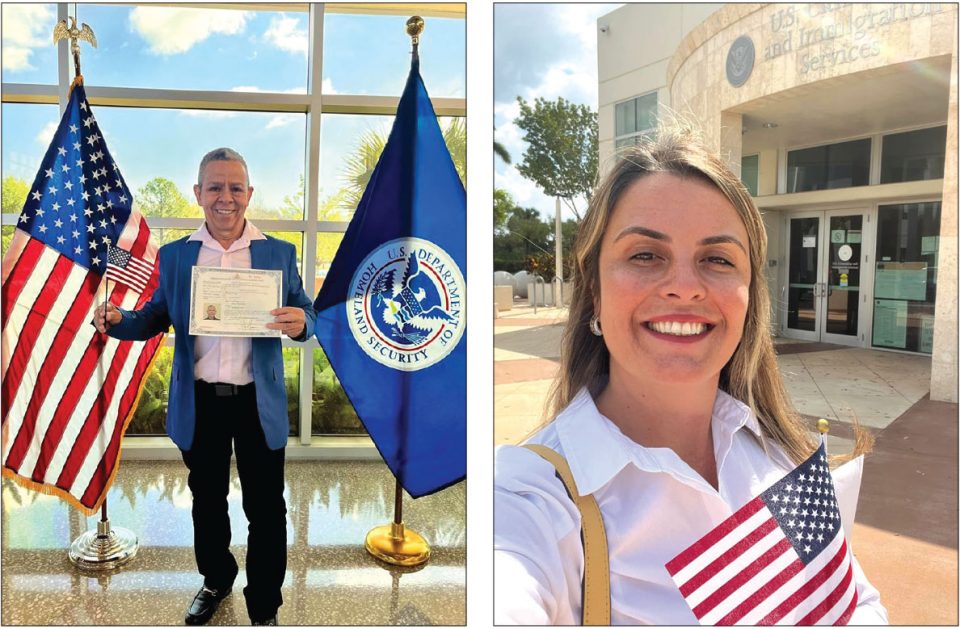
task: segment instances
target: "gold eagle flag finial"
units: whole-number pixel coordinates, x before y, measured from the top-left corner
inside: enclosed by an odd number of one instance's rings
[[[67,20],[62,20],[55,25],[53,35],[53,40],[54,44],[58,43],[61,39],[69,38],[75,65],[75,76],[74,83],[82,82],[82,77],[79,58],[80,54],[80,49],[78,41],[86,41],[95,48],[97,47],[97,41],[93,31],[85,22],[77,29],[77,22],[75,17],[69,16],[70,26],[67,26]]]

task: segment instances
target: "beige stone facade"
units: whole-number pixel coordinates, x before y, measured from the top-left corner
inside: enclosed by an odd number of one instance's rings
[[[886,205],[941,202],[935,313],[923,316],[933,322],[931,398],[957,402],[958,359],[957,354],[957,4],[777,4],[713,5],[628,5],[598,19],[598,58],[601,166],[608,165],[618,141],[615,118],[617,104],[656,91],[660,117],[674,114],[699,121],[708,140],[738,173],[744,156],[757,156],[756,201],[763,212],[771,248],[766,278],[774,307],[775,331],[784,331],[786,309],[783,305],[790,256],[788,234],[790,218],[819,215],[824,223],[839,212],[863,217],[860,332],[848,343],[871,348],[874,279],[878,210]],[[788,189],[788,152],[861,139],[870,139],[869,181],[859,185],[793,192]],[[944,178],[882,183],[880,150],[887,135],[946,126]],[[754,62],[748,63],[751,43]]]

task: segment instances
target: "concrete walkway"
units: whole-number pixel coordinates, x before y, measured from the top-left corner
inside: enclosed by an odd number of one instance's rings
[[[821,416],[832,420],[828,448],[835,452],[849,449],[850,422],[855,418],[877,438],[873,453],[867,456],[852,544],[856,556],[871,581],[880,591],[892,624],[957,624],[958,552],[958,405],[929,401],[930,359],[926,357],[817,343],[777,340],[778,362],[796,408],[813,422]],[[500,313],[494,324],[494,379],[495,443],[517,443],[545,420],[543,404],[559,365],[559,343],[566,320],[566,309],[518,307]]]

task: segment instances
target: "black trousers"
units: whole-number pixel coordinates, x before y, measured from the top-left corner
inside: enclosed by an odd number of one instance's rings
[[[286,507],[284,497],[284,449],[272,450],[268,448],[258,415],[254,384],[238,387],[235,394],[222,395],[224,389],[201,381],[196,381],[196,426],[192,449],[181,453],[189,470],[188,483],[193,499],[192,513],[196,562],[206,587],[222,590],[231,586],[238,572],[238,564],[229,549],[231,536],[227,497],[230,483],[230,458],[234,446],[242,494],[242,506],[249,524],[246,560],[247,586],[244,591],[248,613],[252,620],[263,620],[273,616],[282,603],[281,588],[286,570]]]

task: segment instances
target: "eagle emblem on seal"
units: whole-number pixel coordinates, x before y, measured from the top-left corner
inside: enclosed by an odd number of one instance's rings
[[[371,287],[371,314],[378,329],[396,343],[403,345],[418,345],[437,332],[444,323],[456,320],[445,308],[441,295],[436,285],[422,268],[415,255],[411,253],[408,257],[403,273],[399,275],[395,267],[384,272],[378,276]]]

